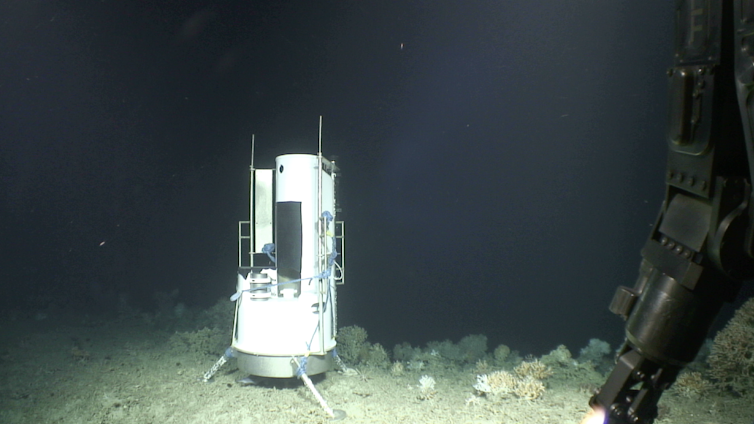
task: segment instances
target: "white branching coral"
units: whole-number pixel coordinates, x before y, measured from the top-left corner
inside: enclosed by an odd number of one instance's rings
[[[421,400],[428,400],[434,397],[436,393],[435,386],[436,383],[433,377],[426,375],[424,375],[420,378],[418,387],[419,389],[419,394],[418,398]]]
[[[513,392],[517,383],[517,379],[513,375],[506,371],[497,371],[488,375],[488,382],[491,388],[492,393],[496,395],[505,395]]]
[[[506,371],[499,371],[486,375],[478,375],[476,384],[472,385],[478,394],[488,397],[505,397],[514,394],[522,399],[531,400],[537,399],[544,393],[545,387],[542,382],[531,376],[527,376],[523,378],[518,378],[512,374]]]
[[[538,380],[541,380],[550,376],[553,374],[552,368],[548,366],[536,359],[532,360],[534,361],[523,362],[513,370],[517,375],[522,378],[531,377]]]
[[[391,367],[390,371],[393,376],[400,376],[404,374],[405,372],[405,368],[402,362],[398,361],[395,361]]]
[[[514,393],[521,398],[527,400],[534,400],[538,398],[543,394],[545,390],[545,386],[540,380],[536,379],[531,376],[527,376],[519,380],[514,390]]]
[[[489,384],[488,377],[485,373],[485,375],[477,375],[477,382],[472,387],[480,394],[487,394],[492,393],[492,389]]]

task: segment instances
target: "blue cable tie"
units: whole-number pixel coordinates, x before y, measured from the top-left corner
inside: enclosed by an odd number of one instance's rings
[[[272,253],[275,249],[275,244],[273,243],[268,243],[263,246],[262,251],[262,252],[267,254],[267,255],[273,263],[277,263],[276,259],[277,258],[272,255]]]
[[[300,358],[299,365],[298,370],[297,368],[296,374],[299,379],[302,375],[306,374],[306,367],[308,359],[309,358],[305,356]]]

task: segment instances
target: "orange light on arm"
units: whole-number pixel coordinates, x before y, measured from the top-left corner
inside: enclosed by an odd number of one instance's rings
[[[603,408],[595,408],[590,411],[583,419],[579,424],[605,424],[605,414]]]

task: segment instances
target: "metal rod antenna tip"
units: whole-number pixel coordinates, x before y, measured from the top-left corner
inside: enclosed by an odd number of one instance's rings
[[[319,139],[318,148],[318,155],[321,156],[322,154],[322,115],[320,115],[319,118],[319,132],[318,141]]]
[[[252,134],[251,139],[251,160],[250,169],[253,170],[254,170],[254,158],[255,140],[255,136],[256,135]]]

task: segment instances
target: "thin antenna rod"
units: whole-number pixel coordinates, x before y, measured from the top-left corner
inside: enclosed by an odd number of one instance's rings
[[[319,222],[319,239],[317,244],[318,266],[318,274],[322,276],[327,266],[326,255],[326,241],[327,223],[323,215],[323,174],[322,137],[322,115],[319,116],[319,143],[317,161],[318,159],[318,169],[317,174],[318,184],[317,211]],[[329,284],[329,278],[325,279],[319,278],[318,303],[318,317],[319,341],[320,351],[322,354],[326,353],[325,347],[324,324],[324,296],[327,292],[324,288],[325,284]]]
[[[319,120],[319,138],[318,136],[319,143],[318,152],[318,156],[322,156],[322,115],[320,115]]]
[[[249,266],[254,266],[254,253],[256,241],[256,231],[254,221],[254,204],[255,182],[254,156],[255,152],[255,135],[253,133],[251,139],[251,153],[250,172],[249,179],[250,183],[249,188],[249,238]],[[242,263],[241,258],[241,224],[239,224],[239,267]]]
[[[254,159],[255,139],[255,134],[252,134],[251,141],[251,161],[250,168],[253,172],[254,168]]]

